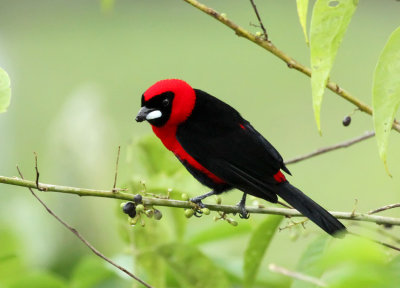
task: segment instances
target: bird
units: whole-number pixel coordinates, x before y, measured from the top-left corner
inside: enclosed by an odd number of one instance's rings
[[[194,178],[204,185],[210,188],[211,192],[189,199],[200,207],[204,207],[202,200],[212,195],[217,195],[235,189],[242,191],[243,195],[238,205],[240,218],[248,218],[249,214],[245,207],[247,194],[278,204],[278,196],[307,217],[326,232],[334,236],[340,235],[347,230],[345,226],[327,211],[297,188],[289,183],[283,172],[292,175],[285,165],[282,157],[272,144],[267,140],[236,110],[228,104],[201,90],[192,88],[187,82],[179,79],[165,79],[157,82],[151,86],[141,95],[141,107],[135,119],[138,122],[146,121],[150,123],[153,131],[167,149],[173,153]]]

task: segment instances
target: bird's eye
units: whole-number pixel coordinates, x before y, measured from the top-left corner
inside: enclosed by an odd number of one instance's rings
[[[165,98],[167,99],[165,99],[162,101],[162,105],[165,107],[169,105],[169,99]]]

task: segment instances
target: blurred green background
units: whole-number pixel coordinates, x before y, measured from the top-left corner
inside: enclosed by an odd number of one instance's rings
[[[17,176],[15,165],[19,165],[26,178],[34,179],[34,151],[38,153],[41,182],[80,187],[108,189],[112,187],[117,146],[121,144],[120,187],[131,181],[144,180],[148,187],[160,187],[159,183],[150,182],[141,173],[132,144],[143,136],[151,133],[150,125],[133,122],[140,105],[140,95],[155,81],[166,78],[179,78],[218,97],[239,110],[262,134],[268,138],[286,159],[360,135],[372,128],[372,117],[356,111],[348,128],[343,127],[340,121],[354,110],[354,106],[330,92],[326,91],[322,111],[322,138],[317,131],[313,115],[309,79],[290,69],[281,61],[182,1],[117,1],[112,11],[103,12],[99,1],[23,1],[1,0],[0,5],[0,66],[9,73],[12,83],[13,95],[9,112],[0,115],[0,148],[1,154],[0,175]],[[352,147],[288,166],[293,175],[289,180],[329,210],[351,211],[357,198],[357,211],[364,212],[387,204],[400,202],[400,136],[393,132],[389,143],[388,162],[393,178],[388,177],[379,158],[375,141],[371,139]],[[27,189],[0,185],[0,247],[13,247],[28,272],[51,270],[57,277],[68,278],[79,261],[91,252],[57,222],[40,206]],[[364,102],[371,103],[372,76],[377,59],[390,33],[399,25],[400,5],[397,1],[381,1],[365,0],[360,2],[337,56],[331,78]],[[39,193],[52,209],[84,235],[103,253],[117,258],[129,268],[131,263],[124,255],[126,246],[117,229],[118,217],[116,201],[108,199],[82,198],[61,194]],[[309,66],[309,53],[297,18],[295,1],[257,1],[272,43],[302,63]],[[264,278],[270,262],[294,269],[304,247],[322,232],[309,222],[306,229],[296,241],[291,240],[297,231],[286,229],[276,234],[260,273]],[[200,250],[216,261],[240,271],[243,253],[249,236],[245,235],[200,246]],[[256,19],[249,2],[221,0],[205,2],[249,30],[256,33]],[[211,216],[188,220],[187,239],[214,224]],[[199,186],[182,167],[185,183],[172,183],[173,188],[191,187],[189,194],[196,195],[207,192],[207,188]],[[350,229],[364,232],[376,229],[377,225],[348,223]],[[235,204],[241,198],[239,192],[223,196],[223,203]],[[253,215],[248,222],[252,227],[266,216]],[[10,273],[18,273],[9,262],[0,263]],[[385,213],[400,218],[400,209]],[[398,235],[398,227],[389,232]],[[248,224],[238,220],[239,226]]]

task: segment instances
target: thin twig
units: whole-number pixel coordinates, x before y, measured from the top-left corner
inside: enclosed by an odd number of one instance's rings
[[[182,0],[214,18],[234,31],[239,36],[245,38],[268,51],[286,63],[288,67],[296,70],[311,78],[311,69],[303,65],[279,49],[269,41],[267,41],[251,33],[223,15],[222,15],[213,9],[195,0]],[[326,85],[327,88],[333,92],[356,106],[362,111],[372,116],[372,108],[355,97],[336,83],[329,80]],[[400,124],[394,121],[391,127],[400,133]]]
[[[352,145],[360,142],[373,137],[376,133],[372,131],[368,131],[363,135],[347,141],[333,145],[325,147],[316,150],[316,151],[300,156],[296,157],[292,159],[285,161],[285,164],[291,164],[299,162],[325,153],[339,149],[348,147]]]
[[[382,245],[386,247],[400,252],[400,248],[397,247],[393,245],[383,242],[377,240],[373,240],[373,239],[371,240],[378,244]]]
[[[40,187],[39,184],[39,174],[40,176],[37,163],[38,159],[37,161],[37,154],[38,153],[34,152],[35,162],[36,179],[36,186],[37,190],[42,191],[46,191]],[[20,172],[18,168],[18,167],[17,165],[18,172]],[[23,178],[22,175],[21,178]]]
[[[113,187],[112,191],[115,192],[116,192],[117,189],[116,188],[118,173],[118,169],[120,154],[120,146],[118,146],[118,150],[116,162],[115,174]]]
[[[311,283],[320,287],[326,287],[327,285],[326,283],[319,279],[302,273],[294,271],[289,270],[283,267],[278,266],[274,264],[270,264],[269,267],[270,271],[278,273],[292,278]]]
[[[261,28],[263,32],[264,38],[267,41],[269,41],[267,32],[264,26],[260,16],[257,8],[254,2],[254,0],[250,0],[252,6],[258,20]]]
[[[110,198],[133,201],[134,194],[121,192],[120,191],[114,192],[107,190],[99,190],[80,188],[49,184],[39,183],[40,187],[47,192],[58,192],[83,196],[90,196]],[[387,225],[400,226],[400,218],[390,217],[360,213],[345,212],[341,212],[331,211],[330,213],[338,219],[345,219],[355,221],[371,222],[381,225]],[[247,206],[246,209],[249,213],[260,214],[267,214],[280,215],[288,217],[303,217],[303,215],[296,210],[292,209],[273,207],[263,207]],[[194,204],[188,201],[184,201],[151,197],[143,197],[143,204],[146,205],[161,206],[179,208],[194,208]],[[37,189],[36,182],[13,177],[0,176],[0,183],[11,185]],[[236,206],[230,205],[206,204],[204,206],[213,211],[219,211],[227,213],[239,213],[240,209]],[[161,192],[157,190],[153,192],[155,193]]]
[[[290,228],[300,225],[304,228],[302,229],[306,229],[305,224],[310,220],[307,218],[299,222],[296,222],[292,220],[285,226],[281,227],[278,228],[280,232],[281,231],[288,229],[292,229]]]
[[[395,243],[400,244],[400,238],[387,231],[389,229],[385,228],[378,228],[377,230],[375,226],[373,227],[366,226],[362,228],[364,229],[368,229],[370,231],[374,232],[379,235],[390,239],[395,242]]]
[[[398,251],[400,251],[400,248],[397,247],[393,245],[389,244],[385,242],[381,242],[381,241],[370,238],[363,235],[358,234],[353,232],[350,232],[348,231],[349,234],[365,239],[366,239],[375,243],[389,248]]]
[[[397,204],[392,204],[381,207],[380,208],[369,211],[368,214],[370,215],[384,211],[391,209],[400,207],[400,203],[395,203]]]
[[[50,214],[59,222],[65,227],[78,237],[92,252],[118,269],[137,281],[146,287],[154,288],[148,284],[127,270],[121,266],[117,264],[108,258],[99,251],[90,243],[74,228],[65,222],[50,209],[36,194],[32,189],[32,187],[27,187],[35,198],[38,200],[47,211]],[[37,167],[37,156],[35,152],[35,157],[36,179],[36,183],[39,184],[39,173]],[[23,175],[18,166],[17,165],[17,169],[21,179],[24,179]],[[38,185],[34,188],[39,189]]]
[[[357,209],[358,203],[358,199],[355,199],[354,206],[352,210],[352,215],[355,215]]]

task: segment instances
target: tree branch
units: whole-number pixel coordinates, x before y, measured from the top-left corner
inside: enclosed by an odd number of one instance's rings
[[[286,63],[288,67],[296,70],[309,77],[311,77],[311,69],[303,65],[282,51],[278,49],[275,45],[261,37],[258,37],[230,20],[224,15],[222,15],[213,9],[195,0],[183,0],[205,13],[209,15],[230,28],[239,36],[245,38],[268,51]],[[349,92],[342,88],[336,83],[329,80],[326,85],[326,87],[336,94],[355,105],[362,111],[372,116],[373,111],[371,107],[355,97]],[[397,121],[393,121],[392,128],[398,132],[400,132],[400,125]]]
[[[72,187],[40,183],[39,186],[45,192],[58,192],[70,194],[74,194],[80,196],[90,196],[110,198],[132,201],[134,196],[133,194],[118,191],[114,192],[111,190],[98,190]],[[354,221],[372,222],[380,225],[395,226],[400,226],[400,218],[389,217],[374,215],[369,215],[364,213],[340,212],[331,211],[330,213],[338,219],[344,219]],[[305,217],[295,209],[280,208],[276,207],[258,207],[250,206],[245,208],[249,213],[260,214],[267,214],[282,215],[288,217]],[[164,206],[178,208],[194,208],[197,206],[194,203],[186,201],[167,199],[143,197],[143,205]],[[0,176],[0,183],[36,189],[36,183],[33,181],[26,180],[15,177]],[[205,204],[205,207],[213,211],[219,211],[227,213],[240,213],[238,206],[210,204]]]
[[[39,181],[39,172],[37,166],[37,156],[35,152],[35,158],[36,180],[36,187],[26,186],[32,194],[40,203],[47,211],[52,216],[65,227],[73,233],[79,239],[96,255],[109,263],[118,269],[148,288],[154,288],[148,284],[127,270],[123,267],[119,265],[104,255],[98,250],[89,242],[74,228],[68,224],[53,212],[35,193],[32,188],[34,188],[40,191],[48,191],[45,189],[49,187],[42,188],[39,184],[38,179]],[[23,175],[18,166],[17,167],[18,173],[22,179],[20,180],[24,180]],[[49,185],[44,185],[47,186]]]
[[[113,188],[112,190],[114,193],[119,190],[122,191],[126,191],[126,189],[122,189],[116,188],[118,174],[118,170],[120,154],[120,148],[122,147],[118,146],[118,150],[117,154],[116,163],[114,179]]]
[[[313,152],[300,156],[294,158],[289,160],[285,161],[285,164],[291,164],[299,162],[325,153],[339,149],[348,147],[352,145],[375,136],[375,132],[371,131],[370,131],[368,132],[367,132],[363,135],[353,139],[340,143],[334,145],[321,148],[320,148]]]
[[[320,287],[326,287],[327,285],[326,283],[319,279],[299,272],[289,270],[283,267],[278,266],[274,264],[270,264],[269,267],[270,271],[277,273],[296,279],[310,283],[316,285]]]
[[[392,204],[381,207],[377,209],[372,210],[367,213],[370,215],[374,214],[391,209],[400,207],[400,203],[395,203],[397,204]]]

